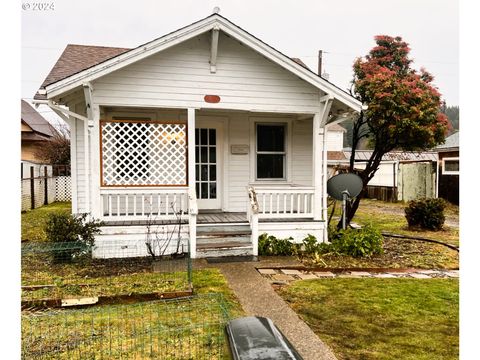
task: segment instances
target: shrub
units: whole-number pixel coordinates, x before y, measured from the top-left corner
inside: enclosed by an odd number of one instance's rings
[[[296,244],[291,242],[292,238],[284,239],[278,239],[275,237],[265,233],[259,236],[258,247],[259,255],[267,255],[288,256],[295,255],[299,253],[300,249],[300,244]]]
[[[376,228],[370,225],[368,225],[360,229],[355,229],[349,228],[342,230],[330,229],[329,234],[330,245],[327,249],[337,254],[348,255],[354,257],[368,257],[375,254],[379,254],[383,253],[383,237],[380,231]]]
[[[94,219],[87,221],[87,213],[74,215],[62,213],[55,213],[49,215],[45,228],[48,241],[59,244],[64,243],[60,249],[54,249],[52,252],[54,262],[66,262],[70,261],[75,257],[90,250],[94,243],[94,236],[100,232],[100,227],[105,223]]]
[[[405,209],[405,214],[409,227],[418,227],[425,229],[437,231],[442,229],[445,220],[444,211],[446,204],[445,200],[438,198],[424,198],[422,199],[409,201],[408,205]]]

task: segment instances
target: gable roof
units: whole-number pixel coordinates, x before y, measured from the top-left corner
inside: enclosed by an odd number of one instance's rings
[[[279,65],[324,92],[332,95],[344,104],[357,111],[361,110],[361,103],[344,90],[336,86],[312,71],[262,41],[220,15],[216,13],[180,29],[132,49],[121,52],[113,56],[65,77],[49,83],[45,85],[45,89],[40,89],[39,96],[47,94],[44,98],[52,98],[75,88],[87,82],[92,81],[100,77],[147,57],[213,29],[217,29],[229,35],[263,56]]]
[[[47,96],[44,94],[40,94],[47,86],[56,82],[62,80],[79,72],[101,63],[116,56],[131,50],[131,48],[124,48],[86,45],[68,44],[54,66],[49,73],[34,97],[35,100],[46,100]],[[307,65],[299,58],[292,58],[291,59],[307,69],[309,69]]]
[[[21,120],[26,124],[35,132],[41,135],[49,137],[55,136],[54,135],[51,124],[44,118],[31,106],[25,100],[21,100]],[[39,140],[38,136],[36,139]]]
[[[458,131],[453,134],[449,136],[446,138],[444,143],[443,144],[436,147],[435,150],[439,151],[458,150],[460,137],[459,136],[459,131]]]
[[[39,91],[35,94],[34,99],[39,100],[43,100],[47,99],[46,95],[39,92],[46,89],[44,88],[49,85],[78,73],[93,66],[103,62],[125,52],[131,50],[127,48],[82,45],[68,44],[40,87]]]

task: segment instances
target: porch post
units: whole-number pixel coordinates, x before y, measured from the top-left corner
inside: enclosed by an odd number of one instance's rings
[[[101,146],[99,138],[100,138],[99,132],[100,130],[99,126],[100,116],[100,105],[92,105],[92,114],[93,122],[90,135],[91,135],[90,149],[91,151],[91,185],[90,189],[91,195],[91,214],[95,219],[99,219],[103,216],[101,208],[100,185],[100,171],[103,171],[100,168],[100,146]]]
[[[321,128],[321,113],[316,113],[313,118],[313,127],[312,131],[313,135],[313,183],[314,188],[313,207],[313,212],[314,220],[318,221],[323,219],[322,217],[323,195],[323,179],[322,175],[323,163],[323,158],[322,154],[323,146],[323,128]]]
[[[195,190],[195,108],[188,108],[187,115],[187,136],[188,142],[187,146],[188,156],[188,165],[189,209],[189,246],[191,258],[196,258],[196,219],[198,210],[197,208]]]

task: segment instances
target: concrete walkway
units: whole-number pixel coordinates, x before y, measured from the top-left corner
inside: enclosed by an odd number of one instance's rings
[[[321,341],[318,337],[298,316],[283,300],[280,296],[276,294],[271,285],[269,280],[261,275],[255,267],[260,265],[265,266],[283,265],[277,264],[267,264],[259,262],[237,262],[233,263],[229,263],[209,264],[213,267],[219,268],[226,278],[230,286],[235,293],[248,316],[260,316],[270,318],[289,340],[295,348],[305,360],[337,359],[330,348]]]

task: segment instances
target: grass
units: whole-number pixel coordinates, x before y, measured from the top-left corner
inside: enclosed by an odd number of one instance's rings
[[[25,212],[21,214],[21,241],[46,241],[46,235],[44,229],[46,223],[50,214],[55,213],[71,213],[71,202],[57,202],[32,210]]]
[[[243,309],[218,269],[193,270],[192,278],[194,293],[199,296],[185,300],[141,302],[88,307],[84,309],[62,309],[30,312],[22,311],[22,358],[62,359],[101,358],[118,359],[122,358],[141,359],[153,358],[172,359],[224,359],[229,357],[224,328],[226,321],[232,317],[245,316]],[[22,285],[56,285],[38,290],[23,290],[21,300],[128,294],[185,290],[187,283],[186,258],[153,263],[151,258],[94,260],[77,258],[72,263],[54,263],[48,253],[33,253],[22,258]],[[28,240],[28,245],[46,240],[43,228],[49,214],[56,212],[70,212],[70,203],[55,203],[22,214],[22,241]]]
[[[228,315],[222,299],[217,296],[212,295],[173,301],[157,301],[138,303],[131,305],[115,305],[26,315],[22,316],[22,358],[89,359],[99,358],[118,359],[149,359],[153,358],[170,359],[226,359],[228,352],[224,330]]]
[[[458,246],[459,244],[459,229],[445,225],[443,230],[437,231],[417,230],[409,229],[403,210],[407,204],[403,203],[390,203],[367,199],[362,199],[359,208],[356,213],[353,221],[363,225],[367,224],[371,224],[376,226],[385,232],[389,232],[403,235],[421,237],[437,240]],[[458,219],[459,207],[449,203],[445,211],[445,215]]]
[[[339,359],[413,359],[417,360],[444,359],[457,359],[459,352],[459,287],[457,279],[431,279],[427,280],[407,279],[370,279],[337,278],[333,279],[298,281],[289,286],[278,290],[280,294],[322,340],[330,346]]]

